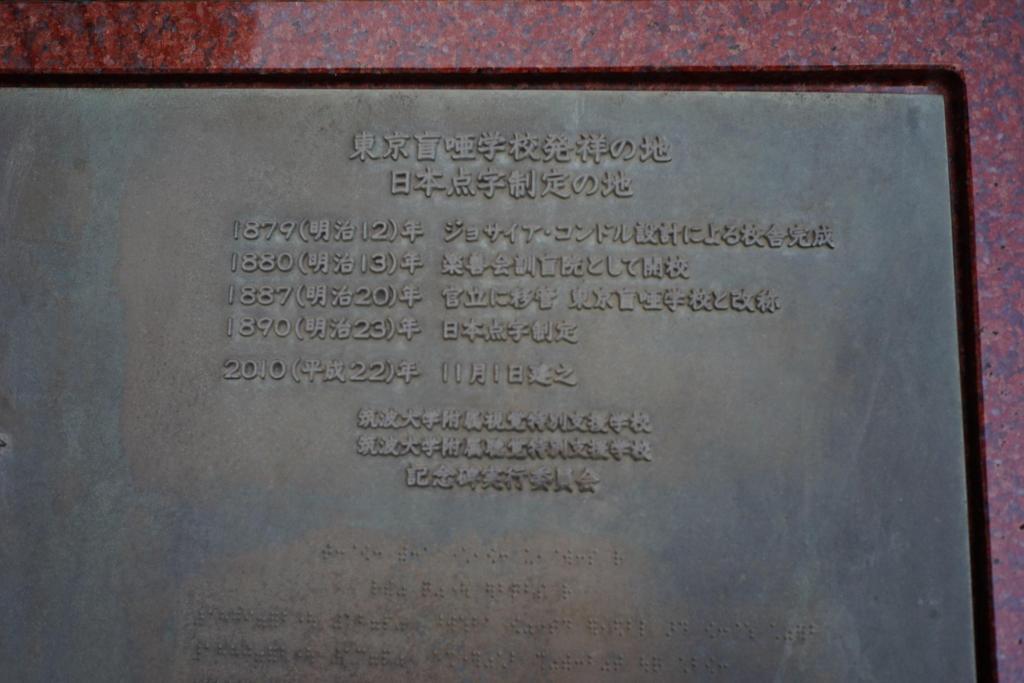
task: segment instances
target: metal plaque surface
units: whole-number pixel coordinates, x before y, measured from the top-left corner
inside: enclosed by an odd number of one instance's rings
[[[939,681],[974,681],[968,529],[945,114],[941,96],[927,94],[255,89],[5,89],[0,96],[0,675],[6,681]]]

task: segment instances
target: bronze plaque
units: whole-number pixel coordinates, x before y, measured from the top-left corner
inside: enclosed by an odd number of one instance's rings
[[[6,89],[0,93],[0,499],[3,679],[15,681],[843,681],[974,681],[971,582],[944,99],[932,94],[250,89]]]

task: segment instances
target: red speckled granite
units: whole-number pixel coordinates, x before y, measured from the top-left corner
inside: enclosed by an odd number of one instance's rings
[[[910,0],[799,3],[729,0],[720,2],[516,4],[483,3],[317,4],[288,3],[10,4],[0,6],[0,73],[113,73],[148,74],[156,72],[339,73],[370,69],[428,69],[606,67],[668,67],[898,65],[949,65],[964,74],[968,92],[973,179],[986,460],[999,677],[1003,681],[1024,681],[1024,361],[1024,230],[1018,229],[1024,217],[1024,120],[1024,1],[917,2]]]

